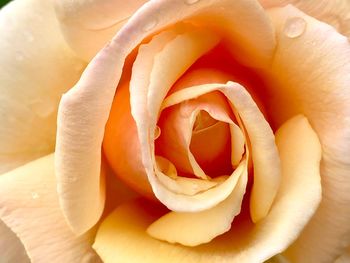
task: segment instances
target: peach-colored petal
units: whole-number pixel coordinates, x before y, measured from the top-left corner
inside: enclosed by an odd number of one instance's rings
[[[149,31],[155,32],[164,27],[189,18],[201,22],[205,21],[206,26],[216,28],[225,33],[229,41],[236,42],[233,51],[239,55],[243,54],[242,58],[252,65],[263,64],[270,58],[274,47],[273,29],[262,8],[255,0],[243,1],[216,0],[212,1],[198,1],[192,4],[182,0],[164,1],[156,1],[136,0],[126,2],[118,0],[89,1],[79,1],[75,3],[55,0],[57,14],[66,40],[77,54],[89,61],[111,38],[125,23],[133,14],[131,24],[136,24],[143,31],[138,38],[143,39]],[[253,53],[258,58],[245,59],[247,54]],[[249,18],[254,17],[254,21]],[[139,25],[137,20],[141,22]],[[140,7],[142,8],[135,12]]]
[[[177,176],[177,172],[175,166],[167,159],[160,156],[156,156],[156,162],[158,171],[157,172],[157,176],[160,182],[166,187],[170,190],[175,193],[189,195],[194,195],[204,191],[206,191],[218,185],[221,182],[225,179],[221,177],[221,178],[214,180],[204,180],[196,178],[189,178],[185,177]]]
[[[233,123],[234,124],[230,124],[231,144],[231,163],[234,167],[238,165],[240,161],[241,160],[245,150],[245,139],[242,131],[239,127],[239,126]]]
[[[278,45],[272,67],[272,78],[276,85],[269,85],[275,97],[268,103],[272,106],[271,113],[278,112],[270,115],[277,125],[293,114],[301,112],[306,116],[317,133],[322,144],[323,154],[321,169],[323,198],[319,209],[296,243],[291,247],[290,254],[295,261],[302,262],[332,262],[350,243],[350,197],[350,158],[350,118],[350,74],[350,45],[348,39],[338,33],[330,26],[306,15],[291,6],[271,10],[270,14],[278,34]],[[298,22],[297,35],[290,35],[291,22]]]
[[[81,236],[75,236],[71,231],[65,221],[58,203],[54,172],[54,159],[52,154],[29,163],[3,175],[0,178],[0,218],[21,240],[32,263],[33,262],[99,262],[98,257],[91,248],[91,244],[94,234],[93,230]]]
[[[165,1],[150,1],[141,7],[117,34],[105,48],[101,49],[88,66],[76,86],[62,97],[59,110],[57,134],[57,173],[60,203],[62,204],[64,214],[73,230],[80,233],[92,227],[97,221],[102,210],[101,193],[99,184],[100,178],[100,155],[104,129],[112,103],[113,97],[121,75],[124,62],[128,54],[145,38],[165,27],[187,18],[199,22],[200,18],[205,18],[207,27],[216,27],[218,19],[225,25],[230,24],[229,28],[224,27],[225,34],[231,39],[239,39],[236,49],[245,58],[250,57],[245,63],[264,66],[270,61],[275,45],[274,32],[270,21],[259,4],[254,0],[224,1],[199,1],[191,5],[179,0]],[[63,185],[62,181],[67,180],[73,174],[77,176],[81,182],[77,188],[72,183]],[[78,214],[82,209],[86,211],[85,206],[90,200],[94,206],[86,213]],[[256,59],[252,59],[249,54],[254,54]],[[136,96],[146,96],[140,92]],[[79,192],[73,192],[79,188]],[[254,21],[250,18],[254,16]]]
[[[240,174],[232,175],[238,177],[238,182],[229,196],[223,201],[214,207],[210,209],[199,212],[191,213],[184,213],[170,212],[154,222],[147,228],[147,233],[153,237],[162,240],[172,243],[179,243],[188,246],[196,246],[204,243],[208,243],[216,237],[230,230],[232,221],[236,215],[240,213],[244,194],[245,194],[248,177],[247,174],[249,170],[243,169]]]
[[[0,174],[10,170],[31,160],[50,153],[54,150],[56,127],[56,116],[58,104],[61,94],[69,88],[79,77],[85,64],[74,56],[65,43],[60,33],[52,6],[50,1],[29,0],[25,1],[13,1],[0,10],[0,48],[1,52],[0,63]]]
[[[350,247],[348,247],[346,251],[341,256],[336,259],[335,263],[346,263],[350,262]]]
[[[262,5],[266,8],[277,7],[281,7],[288,4],[292,4],[307,14],[331,25],[339,32],[350,38],[350,2],[347,0],[331,0],[333,1],[325,0],[310,0],[306,1],[300,0],[259,0]]]
[[[144,4],[148,0],[134,0],[130,1],[116,0],[84,0],[80,1],[60,0],[55,0],[55,6],[56,14],[66,41],[78,56],[89,62],[93,57],[118,31],[128,20],[135,11]]]
[[[14,262],[29,263],[30,261],[23,245],[19,239],[13,231],[9,228],[0,220],[0,248],[1,254],[0,256],[1,262],[5,262],[3,263],[10,262],[8,263]]]
[[[216,120],[221,131],[212,144],[218,143],[209,148],[213,151],[215,147],[219,148],[213,154],[224,147],[230,132],[227,123],[234,125],[229,113],[231,111],[230,107],[222,94],[218,92],[214,92],[199,96],[196,100],[186,101],[170,108],[164,112],[158,123],[162,128],[163,132],[156,144],[158,148],[157,152],[172,161],[180,172],[189,174],[193,174],[200,178],[209,179],[200,165],[200,161],[195,158],[196,153],[200,150],[202,142],[200,141],[201,133],[193,131],[194,126],[200,116],[205,112],[212,120]],[[173,93],[169,98],[177,97],[177,93]],[[166,105],[160,108],[167,109]],[[203,158],[204,154],[198,154],[197,157],[201,155]],[[164,100],[165,104],[167,99]],[[225,137],[220,139],[219,137]]]
[[[275,202],[269,214],[255,225],[239,225],[227,233],[213,240],[207,244],[194,247],[188,247],[171,244],[154,239],[147,235],[145,229],[165,212],[156,207],[151,208],[149,204],[139,201],[123,204],[108,216],[101,225],[97,233],[93,247],[105,263],[130,261],[131,262],[196,262],[200,263],[211,262],[223,263],[236,262],[262,262],[283,251],[298,235],[316,209],[321,197],[321,191],[319,171],[319,167],[321,156],[321,148],[317,136],[304,117],[299,116],[287,122],[277,134],[277,142],[281,155],[282,169],[283,173],[281,187]],[[135,248],[138,248],[138,253],[135,253]]]
[[[226,85],[220,84],[214,84],[200,85],[180,90],[171,95],[164,101],[165,105],[169,106],[183,100],[188,99],[195,98],[203,94],[216,90],[221,91],[228,99],[241,117],[247,131],[252,148],[252,156],[254,164],[254,181],[251,199],[251,213],[253,221],[258,221],[264,217],[268,213],[278,189],[280,178],[280,169],[278,153],[274,141],[274,136],[269,125],[250,96],[244,88],[238,84],[230,82]]]

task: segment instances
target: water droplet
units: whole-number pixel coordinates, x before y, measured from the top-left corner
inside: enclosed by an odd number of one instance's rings
[[[152,30],[157,24],[158,23],[156,19],[154,19],[149,21],[144,25],[143,30],[147,32],[148,31]]]
[[[197,3],[201,0],[185,0],[185,3],[189,5],[192,5]]]
[[[156,141],[157,137],[158,139],[161,134],[161,130],[159,126],[157,125],[155,129],[154,136],[154,141],[155,139]]]
[[[284,32],[287,37],[292,38],[296,38],[300,36],[305,32],[306,26],[306,22],[303,18],[299,17],[292,17],[294,18],[289,18],[286,22],[284,28]]]
[[[31,193],[32,199],[38,199],[40,196],[38,193],[34,192]]]
[[[30,109],[38,116],[42,118],[45,118],[50,116],[55,110],[55,103],[49,99],[45,99],[47,100],[35,100],[30,103],[29,104]]]

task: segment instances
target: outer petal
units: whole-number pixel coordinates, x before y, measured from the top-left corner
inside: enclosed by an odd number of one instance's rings
[[[65,221],[58,203],[57,195],[55,189],[56,185],[55,183],[53,155],[49,155],[25,165],[1,176],[0,179],[0,217],[11,230],[14,231],[21,240],[32,262],[98,262],[98,258],[91,248],[90,245],[94,235],[94,230],[81,236],[75,236],[71,231]]]
[[[148,0],[131,0],[127,1],[119,0],[82,0],[78,1],[64,0],[55,0],[55,7],[58,19],[60,23],[61,29],[67,42],[77,55],[89,62],[95,54],[103,47],[128,20],[135,11]]]
[[[281,187],[273,207],[267,217],[256,224],[238,224],[228,233],[214,240],[208,244],[190,248],[178,245],[173,245],[153,239],[144,233],[147,226],[164,213],[157,208],[151,208],[143,202],[126,203],[118,208],[106,218],[99,228],[93,247],[105,263],[130,261],[131,262],[197,262],[201,263],[210,262],[216,263],[237,262],[262,262],[281,252],[296,238],[316,209],[321,197],[321,189],[319,171],[319,165],[321,157],[321,148],[317,136],[304,117],[299,116],[287,122],[277,133],[277,143],[281,156],[282,169],[283,173]],[[136,246],[139,253],[134,252]]]
[[[245,43],[235,49],[241,51],[242,55],[254,54],[254,60],[244,61],[253,64],[260,62],[261,67],[270,60],[275,43],[274,34],[271,23],[261,7],[254,0],[224,1],[213,0],[207,1],[199,1],[195,4],[189,5],[185,1],[175,0],[173,1],[150,1],[140,9],[134,15],[107,46],[100,51],[87,68],[76,86],[63,96],[60,106],[58,120],[57,151],[57,175],[60,194],[60,201],[64,209],[64,213],[74,231],[78,233],[84,232],[96,223],[103,208],[102,196],[99,181],[101,160],[100,156],[103,137],[103,130],[107,121],[114,94],[120,78],[124,62],[128,54],[146,37],[163,28],[186,18],[201,21],[200,17],[206,18],[206,26],[214,27],[219,18],[223,26],[230,22],[230,27],[227,32],[231,40],[239,40],[237,43]],[[78,189],[71,184],[65,183],[72,174],[77,176],[80,183]],[[94,205],[88,212],[85,208],[85,204],[92,201]],[[87,213],[76,218],[77,213],[83,208]],[[80,199],[73,199],[78,195]],[[261,25],[257,29],[256,24]],[[250,18],[254,16],[254,21]]]
[[[19,239],[14,232],[12,232],[10,228],[8,228],[0,219],[0,248],[1,254],[0,256],[1,262],[8,263],[14,262],[29,263],[30,261],[23,245]]]
[[[337,259],[335,262],[336,263],[346,263],[350,262],[350,247],[348,247],[348,248],[344,254],[343,254],[338,258]]]
[[[54,147],[56,128],[56,116],[58,104],[61,94],[69,88],[79,77],[85,64],[74,56],[66,45],[60,33],[53,9],[49,1],[34,0],[12,1],[0,11],[0,48],[1,52],[0,63],[0,174],[35,158],[52,152]]]
[[[66,39],[75,52],[88,61],[101,49],[122,26],[135,11],[139,7],[144,3],[146,3],[140,10],[133,15],[132,24],[136,25],[135,20],[145,20],[136,27],[144,28],[144,32],[140,34],[139,39],[144,38],[146,31],[156,31],[163,27],[196,15],[196,20],[208,20],[205,26],[218,26],[220,31],[224,30],[231,40],[238,40],[234,48],[239,56],[242,53],[252,52],[265,61],[269,59],[274,47],[273,30],[261,7],[255,0],[242,1],[218,0],[189,2],[181,0],[166,1],[164,0],[150,1],[142,0],[125,1],[117,0],[89,1],[83,0],[74,2],[67,0],[62,1],[56,0],[56,9]],[[248,59],[246,62],[256,66],[259,64],[260,59],[255,60],[251,58],[249,63]],[[236,51],[242,48],[242,52]],[[250,19],[254,16],[254,20]],[[255,26],[259,24],[259,28]]]
[[[275,96],[269,104],[273,106],[271,112],[279,112],[273,116],[277,125],[296,112],[301,112],[305,114],[318,135],[322,144],[323,154],[321,169],[323,196],[321,204],[316,214],[298,240],[291,248],[288,255],[297,262],[330,262],[335,259],[350,242],[350,176],[350,88],[350,45],[348,39],[338,33],[330,26],[320,22],[289,6],[271,11],[271,16],[276,27],[278,36],[278,45],[272,67],[272,78],[275,82],[271,82],[272,92]],[[296,19],[306,22],[298,24],[306,26],[300,31],[301,35],[293,38],[288,37],[289,23]]]
[[[276,7],[280,7],[288,4],[292,4],[301,10],[309,15],[329,24],[336,28],[339,32],[350,38],[350,2],[347,0],[331,0],[333,1],[325,0],[306,0],[308,1],[300,0],[259,0],[263,6],[267,8]]]

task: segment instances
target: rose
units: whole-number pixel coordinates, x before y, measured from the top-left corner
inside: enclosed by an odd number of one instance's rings
[[[324,54],[329,46],[323,49],[317,49],[313,55],[308,54],[308,57],[314,58],[315,60],[310,59],[301,70],[309,68],[312,63],[316,61],[320,63],[322,71],[317,72],[313,75],[302,85],[298,85],[299,78],[294,76],[291,78],[291,72],[300,73],[290,54],[294,49],[304,48],[300,52],[310,51],[310,46],[321,47],[320,37],[314,34],[318,30],[324,33],[325,25],[318,22],[291,8],[281,10],[269,11],[269,15],[274,18],[274,26],[276,26],[278,38],[278,48],[275,54],[275,59],[271,69],[277,70],[281,64],[286,68],[277,76],[284,79],[287,87],[295,86],[297,90],[282,89],[288,94],[280,94],[275,90],[273,90],[276,97],[284,102],[288,102],[293,106],[284,113],[274,117],[274,121],[277,129],[291,115],[297,112],[301,112],[307,115],[323,145],[323,162],[321,167],[324,199],[314,217],[295,243],[287,250],[286,255],[299,261],[303,259],[297,258],[303,256],[307,258],[308,252],[312,259],[318,261],[323,260],[327,261],[339,254],[341,248],[347,245],[345,236],[343,242],[338,241],[322,254],[319,248],[322,244],[316,244],[310,241],[317,236],[315,232],[321,224],[324,236],[334,236],[345,235],[348,226],[340,220],[334,219],[337,228],[332,228],[333,224],[328,223],[329,218],[326,214],[334,208],[330,204],[337,207],[347,200],[347,195],[334,194],[331,190],[335,187],[335,183],[330,178],[330,174],[338,179],[344,179],[346,182],[346,175],[348,168],[343,156],[341,156],[342,148],[336,146],[347,143],[346,139],[342,138],[346,132],[335,132],[324,125],[334,124],[338,131],[349,127],[347,122],[348,108],[346,101],[348,94],[343,83],[346,83],[346,77],[338,78],[341,73],[346,70],[346,60],[337,67],[336,63],[332,64],[332,56],[325,59],[320,59],[320,54]],[[138,29],[137,25],[144,19],[150,22],[143,25],[151,31],[151,26],[155,26],[153,16],[149,16],[157,6],[156,4],[149,4],[148,7],[144,7],[143,12],[136,14],[134,20],[130,21],[129,27],[124,28],[122,32],[129,38],[122,39],[123,34],[120,32],[119,39],[124,41],[118,43],[118,38],[109,46],[101,51],[97,57],[93,60],[84,74],[78,85],[67,94],[62,101],[60,111],[58,144],[56,157],[58,157],[58,169],[59,177],[58,185],[61,192],[59,196],[63,210],[71,226],[77,232],[81,232],[85,230],[95,223],[101,212],[102,206],[100,202],[103,198],[96,198],[99,193],[98,182],[100,178],[96,178],[96,171],[100,167],[96,165],[100,160],[99,156],[103,132],[104,120],[96,117],[104,116],[106,120],[109,111],[105,110],[108,106],[114,92],[113,87],[109,85],[114,81],[117,85],[118,77],[114,75],[121,71],[121,65],[125,62],[117,60],[122,60],[122,56],[111,56],[120,52],[128,54],[128,50],[123,50],[128,40],[132,41],[133,37],[142,39],[142,34],[136,35]],[[2,212],[1,218],[20,237],[27,250],[30,257],[34,260],[38,258],[40,254],[37,249],[33,251],[38,242],[42,247],[43,243],[39,240],[48,240],[57,233],[68,243],[68,247],[75,249],[77,258],[87,249],[89,240],[86,240],[92,235],[91,231],[77,240],[72,236],[69,235],[69,231],[64,224],[58,224],[59,226],[46,233],[45,232],[53,221],[52,217],[63,222],[59,209],[51,208],[58,206],[57,198],[53,193],[49,193],[43,188],[50,187],[54,187],[54,182],[48,177],[52,173],[52,169],[48,168],[50,162],[49,157],[26,166],[6,175],[2,176],[2,194],[6,192],[6,197],[0,206],[7,209]],[[255,246],[248,242],[246,249],[241,249],[239,254],[240,258],[260,261],[267,258],[276,253],[281,251],[292,242],[308,219],[307,214],[311,217],[312,211],[308,213],[303,211],[305,218],[298,218],[299,230],[293,229],[292,233],[284,236],[280,244],[276,244],[275,246],[263,247],[263,252],[259,251],[259,246]],[[246,46],[240,46],[236,47],[242,49],[243,54],[250,54],[247,49],[258,55],[259,60],[254,61],[255,65],[264,68],[264,62],[266,54],[258,51],[260,50],[268,51],[269,34],[266,35],[266,42],[257,49],[250,41],[254,40],[254,36],[260,39],[257,34],[245,34],[239,31],[243,35],[241,39]],[[317,95],[311,85],[317,83],[324,78],[331,82],[329,79],[340,81],[333,83],[335,87],[324,90],[321,82],[316,91],[328,92],[318,96],[325,102],[322,106],[322,112],[318,112],[317,100],[313,97],[310,103],[308,97],[300,92],[299,87],[303,91],[308,90],[313,96]],[[40,222],[40,231],[35,231],[31,230],[29,235],[27,229],[22,227],[28,222],[21,218],[24,212],[21,209],[21,203],[25,203],[28,208],[37,206],[40,199],[40,209],[31,209],[32,213],[29,222],[35,219]],[[74,33],[85,33],[81,28],[72,26],[74,22],[68,20],[63,27],[66,33],[66,37],[73,48],[79,44],[78,38],[74,38]],[[347,42],[341,42],[342,38],[338,34],[330,30],[326,32],[333,37],[331,43],[326,42],[332,47],[335,46],[334,50],[341,55],[346,54],[348,46]],[[97,245],[103,241],[103,229],[110,226],[107,218],[98,233],[95,246],[103,258],[109,255],[103,252],[110,244]],[[299,178],[294,183],[303,183],[305,188],[310,189],[315,189],[315,194],[313,202],[310,206],[314,208],[317,203],[317,182],[313,182],[309,185],[302,181],[305,178]],[[25,180],[32,170],[35,172],[43,167],[46,167],[41,177],[31,181]],[[71,140],[70,136],[75,135],[79,135],[80,139],[88,138],[93,132],[97,137],[90,137],[93,139],[86,144],[86,148],[78,140]],[[96,83],[108,85],[100,87],[110,87],[110,91],[106,88],[105,92],[94,93],[93,87]],[[78,153],[84,158],[84,153],[90,158],[91,162],[78,160],[73,158]],[[265,67],[264,75],[279,80],[272,70],[267,70]],[[340,120],[333,121],[332,118],[335,112],[344,116],[344,123]],[[274,236],[270,231],[264,237],[259,245],[269,241],[269,239]],[[87,126],[86,122],[97,120],[101,127]],[[59,239],[61,241],[50,248],[54,251],[64,245],[63,240]],[[81,48],[80,53],[87,57],[92,54],[90,49],[85,50]],[[259,229],[266,230],[263,223],[257,223],[256,233],[260,233]],[[91,201],[91,211],[86,211],[84,201]],[[165,12],[170,8],[172,4],[167,3],[163,5],[161,10]],[[190,12],[191,8],[196,8],[200,9],[200,5],[196,3],[196,7],[186,7],[183,13]],[[132,207],[123,206],[117,211],[128,212]],[[301,199],[300,197],[294,196],[289,193],[289,198],[295,202]],[[269,212],[268,218],[278,206],[278,200]],[[84,181],[76,176],[86,170]],[[253,5],[248,8],[246,13],[250,14],[255,10]],[[188,256],[194,254],[195,249],[185,250]],[[27,193],[22,198],[13,195],[13,193]],[[90,107],[91,115],[86,115],[86,104]],[[271,105],[280,110],[279,104],[272,101]],[[68,162],[74,162],[78,167],[78,173],[72,173],[77,167]],[[343,160],[344,166],[334,166],[339,163],[339,160]],[[342,220],[347,216],[345,211],[340,216]],[[72,125],[73,129],[70,129],[68,134],[64,134],[70,127],[67,125]],[[23,185],[15,185],[16,182],[27,182]],[[145,245],[152,246],[152,238]],[[230,260],[238,252],[233,250]],[[205,25],[210,26],[210,20],[205,20]],[[50,259],[55,253],[53,252],[46,256]],[[100,100],[102,95],[106,96],[106,101]],[[280,219],[277,223],[281,224],[287,222]],[[125,220],[122,220],[117,227],[121,227],[120,223],[125,225]],[[345,185],[337,185],[337,189],[347,186]],[[326,197],[332,195],[331,203]],[[67,259],[69,255],[61,255],[61,257]],[[286,225],[279,231],[286,231]],[[78,120],[83,116],[87,116],[82,121]],[[255,241],[259,239],[259,234],[256,234]],[[85,114],[75,114],[81,110]],[[173,253],[181,253],[181,248]],[[30,197],[32,203],[28,202],[27,197]],[[289,17],[289,12],[296,16]],[[287,150],[293,149],[288,144]],[[301,121],[307,127],[309,127],[306,122]],[[162,244],[165,249],[170,246]],[[67,167],[73,170],[64,171]],[[159,26],[163,20],[157,21]],[[122,45],[115,48],[116,43]],[[283,155],[283,148],[281,151],[281,160]],[[259,19],[253,23],[259,24]],[[143,35],[149,35],[151,32],[147,32]],[[245,29],[246,24],[240,25]],[[43,216],[48,213],[51,217]],[[93,43],[100,43],[97,39]],[[81,130],[86,127],[90,130]],[[314,133],[309,128],[310,134]],[[298,186],[292,185],[291,189]],[[244,9],[232,9],[241,11]],[[169,16],[165,16],[161,19],[165,19]],[[110,75],[110,78],[102,78]],[[317,164],[313,168],[317,170]],[[148,255],[143,251],[142,255]],[[312,163],[308,160],[307,165]],[[284,63],[287,61],[291,62],[288,64]],[[348,150],[345,146],[344,152]],[[96,169],[91,171],[88,168]],[[286,171],[293,171],[291,168]],[[284,20],[288,20],[284,25]],[[72,27],[72,32],[68,31]],[[83,99],[79,96],[83,94]],[[83,102],[85,106],[81,108]],[[47,134],[44,130],[42,134]],[[81,210],[73,211],[77,208]],[[131,241],[136,242],[136,238]],[[299,248],[304,246],[304,250]],[[177,254],[180,258],[182,254]],[[132,99],[137,97],[130,96]],[[296,141],[300,140],[297,136]],[[282,159],[282,168],[284,163]],[[142,212],[142,209],[136,211]],[[10,158],[11,161],[16,159]],[[215,8],[211,11],[215,12]],[[226,13],[220,9],[222,13]],[[284,32],[287,36],[283,36]],[[179,4],[174,2],[174,5]],[[93,156],[88,156],[92,153]],[[332,140],[330,144],[330,137]],[[43,154],[39,152],[38,155]],[[86,175],[93,175],[90,177]],[[81,186],[81,188],[75,186]]]

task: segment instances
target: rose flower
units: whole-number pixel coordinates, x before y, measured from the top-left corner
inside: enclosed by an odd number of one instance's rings
[[[1,48],[6,51],[1,57],[1,135],[0,219],[0,250],[5,262],[261,262],[271,259],[292,262],[348,262],[350,237],[350,59],[349,27],[350,5],[345,1],[289,1],[282,1],[228,0],[164,0],[123,2],[118,0],[82,1],[49,1],[28,0],[13,2],[0,11]]]

